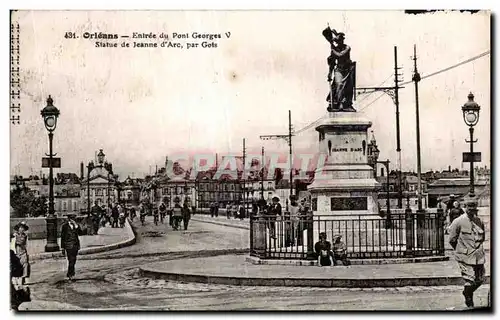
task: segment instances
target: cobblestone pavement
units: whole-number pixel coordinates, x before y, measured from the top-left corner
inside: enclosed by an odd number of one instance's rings
[[[33,301],[48,301],[57,303],[34,303],[30,310],[60,310],[69,309],[71,305],[87,310],[338,310],[438,310],[462,308],[463,300],[460,287],[418,287],[357,289],[278,287],[246,287],[172,282],[138,277],[137,268],[146,263],[191,257],[190,253],[183,252],[172,245],[172,241],[180,241],[182,249],[204,249],[244,247],[249,235],[244,230],[229,228],[203,223],[193,223],[188,231],[174,233],[165,225],[155,226],[148,220],[146,225],[137,229],[138,243],[131,247],[116,250],[116,259],[78,260],[76,282],[63,281],[67,263],[63,260],[45,260],[33,263],[31,285]],[[483,286],[477,292],[476,305],[485,305],[489,286]],[[150,253],[159,252],[162,256],[139,256],[143,252]],[[158,237],[150,236],[165,229],[167,234]],[[136,256],[125,257],[126,252]]]
[[[460,286],[430,287],[377,288],[363,289],[276,287],[246,287],[174,282],[141,278],[135,269],[103,276],[103,280],[82,279],[72,283],[62,282],[45,295],[45,299],[54,299],[89,310],[187,310],[191,311],[202,310],[461,310],[463,304]],[[476,306],[485,306],[489,285],[480,288],[476,293]]]

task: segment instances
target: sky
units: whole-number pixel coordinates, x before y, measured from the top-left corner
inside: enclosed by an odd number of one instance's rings
[[[259,135],[288,133],[288,109],[292,114],[292,124],[297,131],[326,114],[328,44],[320,33],[328,25],[346,34],[346,43],[352,47],[351,57],[357,64],[357,87],[393,85],[394,46],[398,46],[398,59],[404,81],[411,81],[413,66],[413,45],[417,48],[419,73],[424,76],[490,50],[490,12],[473,14],[456,12],[410,15],[393,11],[130,11],[125,12],[101,11],[20,11],[12,17],[20,26],[21,125],[11,125],[10,142],[11,174],[40,174],[41,159],[48,150],[48,139],[40,114],[50,93],[61,112],[54,138],[54,151],[62,160],[61,172],[79,172],[79,163],[94,160],[95,152],[102,148],[117,174],[139,177],[164,164],[165,156],[177,153],[241,153],[243,137],[249,152],[260,153],[261,145],[269,152],[289,152],[285,141],[260,141]],[[419,87],[422,159],[422,170],[441,170],[449,167],[468,168],[468,164],[461,164],[462,152],[467,151],[468,128],[463,121],[461,108],[471,90],[482,109],[475,131],[475,151],[482,151],[482,165],[490,166],[490,55],[421,81]],[[207,33],[222,34],[215,48],[94,48],[94,39],[65,39],[65,32],[98,32],[130,35],[134,32],[173,33]],[[371,120],[380,151],[380,158],[396,162],[395,108],[390,97],[381,93],[359,96],[354,106],[366,118]],[[402,170],[416,170],[416,139],[414,86],[410,82],[400,92]],[[314,126],[293,138],[295,150],[318,151],[317,136]]]

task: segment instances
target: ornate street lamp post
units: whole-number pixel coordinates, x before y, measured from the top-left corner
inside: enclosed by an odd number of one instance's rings
[[[470,144],[470,153],[468,159],[470,163],[470,186],[469,195],[474,198],[474,162],[479,161],[479,160],[475,158],[473,150],[473,144],[478,140],[473,140],[474,126],[478,123],[479,117],[480,107],[474,100],[474,96],[471,92],[468,96],[468,100],[462,107],[464,121],[469,127],[470,139],[469,141],[465,140]]]
[[[386,175],[386,206],[387,210],[386,217],[386,226],[387,228],[391,228],[391,220],[390,213],[391,215],[390,206],[390,187],[389,189],[390,180],[389,174],[390,166],[389,168],[390,161],[388,160],[384,161],[377,161],[375,162],[385,166],[387,172]],[[377,156],[378,159],[378,151],[377,149]]]
[[[90,191],[90,175],[95,166],[93,161],[90,161],[87,166],[87,215],[90,215],[91,213],[91,208]]]
[[[47,105],[41,112],[42,118],[43,116],[45,126],[48,131],[49,143],[49,205],[48,216],[46,217],[47,233],[47,242],[45,248],[45,252],[55,252],[60,250],[57,241],[57,217],[55,216],[54,203],[54,192],[53,187],[54,183],[53,176],[53,156],[54,156],[52,148],[53,138],[53,132],[56,128],[57,123],[57,119],[60,113],[58,109],[53,104],[53,100],[49,94],[47,101]]]

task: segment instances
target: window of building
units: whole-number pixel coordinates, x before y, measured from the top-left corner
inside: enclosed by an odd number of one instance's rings
[[[68,202],[64,201],[62,203],[62,211],[67,211],[67,203]]]

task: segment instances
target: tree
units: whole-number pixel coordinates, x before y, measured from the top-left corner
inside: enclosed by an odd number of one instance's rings
[[[37,197],[33,200],[32,211],[32,216],[36,217],[43,216],[47,215],[48,211],[48,198],[45,196],[39,196],[41,197]]]
[[[19,186],[10,192],[11,207],[14,209],[13,216],[16,217],[21,218],[29,216],[34,217],[46,215],[47,211],[47,198],[44,196],[37,197],[32,190],[26,187],[21,187]]]

